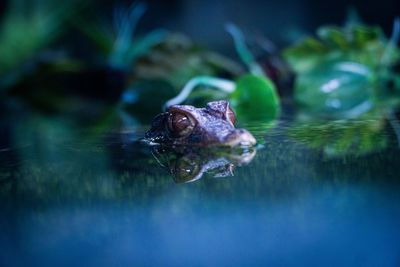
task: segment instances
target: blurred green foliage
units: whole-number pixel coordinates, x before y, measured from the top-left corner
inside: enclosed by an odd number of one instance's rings
[[[197,76],[217,76],[234,77],[244,72],[239,64],[230,59],[210,50],[203,46],[194,42],[184,35],[176,33],[168,33],[162,42],[155,46],[145,55],[139,58],[137,64],[133,70],[132,78],[135,80],[161,79],[165,80],[173,86],[178,91],[191,79]]]
[[[305,73],[316,69],[317,67],[327,63],[349,61],[365,65],[372,68],[377,67],[381,64],[381,60],[387,46],[388,41],[379,27],[371,27],[360,25],[350,25],[352,26],[342,28],[335,26],[322,26],[317,31],[317,38],[311,37],[307,37],[297,44],[285,50],[283,54],[290,65],[296,73]],[[391,61],[398,60],[398,51],[393,51]]]
[[[233,61],[198,44],[194,43],[184,35],[171,33],[166,35],[163,41],[150,49],[146,55],[139,57],[136,65],[132,70],[129,83],[132,84],[127,90],[123,96],[122,100],[124,108],[132,114],[140,118],[145,118],[149,119],[149,116],[155,116],[161,109],[164,103],[178,93],[185,84],[189,82],[192,78],[205,75],[208,76],[221,76],[235,77],[243,71],[240,66]],[[203,90],[195,91],[187,101],[186,103],[200,106],[210,101],[218,99],[225,99],[227,95],[210,89],[206,85]]]
[[[243,33],[233,23],[227,24],[227,31],[232,35],[237,52],[239,56],[247,67],[250,73],[235,76],[233,80],[214,77],[208,75],[195,77],[188,81],[179,94],[175,97],[166,102],[166,107],[177,104],[196,102],[192,98],[204,98],[200,102],[202,107],[209,101],[216,100],[227,99],[240,121],[260,121],[268,122],[275,119],[279,115],[280,103],[276,88],[274,84],[265,74],[260,66],[255,60],[252,54],[248,49],[246,43]],[[198,86],[214,88],[219,89],[216,92],[206,91],[192,93],[193,89]]]
[[[392,67],[400,61],[400,51],[396,45],[400,31],[400,21],[395,20],[393,35],[391,41],[386,38],[381,28],[374,26],[367,26],[359,22],[349,22],[344,27],[330,26],[322,26],[317,31],[317,38],[307,37],[297,44],[287,49],[283,53],[284,57],[295,72],[297,76],[294,87],[294,99],[305,111],[320,115],[342,117],[356,117],[378,105],[390,98],[399,97],[399,84],[393,81],[398,80],[399,74],[392,71]]]
[[[14,0],[8,2],[8,6],[4,16],[0,24],[0,56],[1,60],[0,69],[0,89],[14,84],[24,72],[31,71],[31,63],[35,56],[59,37],[65,25],[65,21],[79,11],[81,7],[87,4],[88,0],[81,1],[75,0],[60,1],[46,0]]]
[[[138,23],[146,11],[147,7],[143,2],[134,2],[129,6],[119,5],[115,7],[113,17],[113,23],[111,25],[99,20],[90,20],[86,18],[76,18],[73,22],[93,43],[98,50],[99,54],[103,56],[103,60],[107,62],[111,67],[127,71],[131,69],[138,58],[146,53],[154,46],[162,42],[166,35],[166,31],[160,29],[148,32],[143,36],[136,36],[135,33]]]
[[[226,28],[227,32],[230,33],[233,39],[237,54],[238,54],[242,61],[247,67],[250,73],[239,77],[236,81],[236,88],[230,97],[232,103],[232,107],[236,110],[237,114],[245,120],[250,121],[261,121],[268,122],[275,119],[279,115],[280,107],[280,102],[275,84],[269,79],[263,69],[256,60],[247,46],[246,40],[244,35],[238,27],[232,23],[227,23]]]

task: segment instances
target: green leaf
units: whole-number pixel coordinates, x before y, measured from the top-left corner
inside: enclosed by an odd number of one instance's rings
[[[231,104],[238,116],[253,120],[255,119],[274,118],[278,115],[280,107],[279,99],[274,84],[266,77],[248,74],[240,77],[236,82],[236,89],[231,96]]]
[[[344,61],[352,61],[357,63],[364,64],[373,69],[380,67],[382,57],[388,45],[388,41],[379,27],[371,27],[360,25],[353,25],[342,28],[331,26],[326,26],[320,27],[317,31],[318,40],[311,37],[306,37],[298,43],[293,46],[288,48],[283,52],[283,56],[294,71],[299,74],[320,69],[322,64]],[[385,67],[398,60],[398,53],[392,53]]]
[[[295,92],[295,100],[301,107],[305,108],[310,112],[321,114],[329,114],[329,116],[336,116],[355,117],[372,108],[374,96],[369,80],[371,72],[366,66],[351,62],[344,62],[342,63],[322,65],[319,69],[311,72],[305,73],[299,76],[296,81]]]
[[[391,69],[399,60],[400,51],[394,41],[390,41],[385,37],[380,27],[368,26],[358,23],[352,22],[343,27],[325,26],[319,28],[317,32],[318,39],[308,38],[285,50],[283,55],[287,62],[297,75],[294,87],[294,98],[299,105],[312,113],[327,116],[353,118],[383,103],[383,99],[387,97],[389,91],[382,85],[384,81],[395,81],[395,72]],[[395,19],[393,35],[396,36],[397,23]],[[395,98],[393,92],[390,97]]]
[[[374,27],[359,26],[352,28],[352,34],[354,42],[356,46],[361,48],[368,44],[368,42],[371,42],[384,38],[384,36],[382,30],[378,27]]]
[[[324,45],[323,43],[311,37],[307,37],[297,44],[287,49],[283,52],[283,56],[295,72],[302,72],[310,70],[314,68],[320,61],[324,59],[324,56],[328,53],[328,49]]]
[[[336,27],[326,26],[328,27],[320,27],[317,32],[317,35],[323,40],[329,44],[333,47],[337,47],[337,48],[345,50],[350,48],[350,44],[344,33],[340,28]]]

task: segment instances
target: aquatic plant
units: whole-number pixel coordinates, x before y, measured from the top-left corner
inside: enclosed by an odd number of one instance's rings
[[[32,66],[29,65],[34,57],[57,38],[61,33],[65,25],[65,21],[89,1],[85,1],[70,0],[66,1],[38,0],[15,0],[8,1],[8,5],[0,25],[0,56],[1,60],[0,69],[0,89],[8,87],[16,83],[24,73],[31,70]]]
[[[149,52],[138,59],[132,74],[132,79],[140,81],[145,80],[164,80],[169,83],[175,88],[177,92],[192,78],[199,76],[215,76],[224,75],[224,77],[234,77],[243,72],[243,68],[236,62],[220,54],[209,49],[201,44],[195,42],[185,35],[179,33],[169,32],[165,37],[162,42],[151,48]]]
[[[124,93],[122,97],[123,108],[130,114],[143,121],[147,122],[160,112],[164,103],[179,93],[180,89],[191,79],[200,76],[214,76],[235,77],[244,71],[239,64],[193,41],[186,36],[178,33],[168,33],[162,42],[151,48],[148,53],[138,58],[137,62],[132,70],[132,74],[129,76],[130,86]],[[201,106],[210,101],[217,99],[222,99],[226,97],[224,92],[213,90],[208,87],[203,90],[194,92],[191,96],[187,103]]]
[[[103,60],[112,67],[126,71],[130,71],[138,57],[143,55],[148,52],[150,48],[160,43],[165,37],[167,31],[160,29],[154,30],[145,34],[144,36],[135,36],[136,29],[141,17],[145,14],[147,7],[145,3],[141,2],[135,2],[129,6],[120,5],[116,6],[114,10],[112,26],[104,23],[99,23],[93,24],[88,21],[78,19],[75,22],[78,28],[84,32],[92,41],[102,55],[103,54]]]
[[[226,93],[225,96],[229,101],[234,110],[243,118],[253,120],[274,119],[279,112],[280,104],[279,98],[274,84],[264,73],[262,69],[255,60],[250,52],[247,48],[243,34],[234,24],[227,24],[226,29],[233,37],[236,49],[243,62],[246,64],[250,72],[237,78],[236,81],[206,76],[192,78],[177,96],[167,101],[164,106],[165,109],[173,105],[179,104],[185,101],[189,96],[195,87],[202,85],[218,89]]]
[[[400,51],[397,46],[400,33],[400,19],[396,18],[394,23],[392,37],[388,40],[379,26],[368,26],[358,21],[350,20],[344,27],[332,26],[322,26],[317,31],[317,38],[307,37],[298,43],[283,52],[283,56],[297,75],[294,87],[294,98],[296,102],[304,111],[326,116],[354,118],[378,106],[385,106],[389,100],[393,105],[393,97],[400,93],[400,84],[392,81],[398,81],[399,74],[394,72],[392,68],[400,59]],[[393,84],[392,88],[388,85],[390,80]]]
[[[165,31],[157,30],[143,36],[135,36],[135,30],[138,22],[146,10],[146,4],[138,2],[128,6],[116,6],[113,17],[114,21],[113,27],[107,27],[110,25],[100,23],[96,26],[89,21],[90,12],[87,8],[81,16],[76,15],[76,6],[71,7],[74,12],[65,10],[63,22],[67,20],[71,24],[76,26],[89,36],[98,49],[93,49],[91,54],[83,59],[71,59],[62,52],[58,53],[54,52],[45,54],[40,57],[36,55],[40,48],[29,50],[36,59],[28,62],[28,74],[13,83],[7,82],[11,88],[8,92],[9,95],[17,96],[36,108],[49,112],[88,110],[91,109],[86,107],[90,107],[94,110],[107,109],[109,104],[113,105],[120,100],[121,93],[126,89],[128,82],[128,76],[137,58],[147,52],[149,48],[156,44],[164,38]],[[43,34],[46,42],[50,42],[60,34],[60,30],[50,30],[58,25],[53,20],[61,20],[62,16],[57,17],[57,12],[61,12],[57,8],[51,9],[56,4],[51,1],[36,1],[40,8],[39,19],[45,19],[48,12],[51,19],[41,24],[44,29],[38,29],[37,32]],[[6,81],[14,79],[13,73],[5,73]],[[46,6],[38,4],[49,2]],[[21,13],[22,11],[15,7],[16,11]],[[65,2],[72,4],[74,0]],[[16,74],[22,72],[17,69]],[[25,31],[19,28],[20,33]],[[25,28],[31,28],[25,24]],[[96,59],[93,63],[92,58]]]

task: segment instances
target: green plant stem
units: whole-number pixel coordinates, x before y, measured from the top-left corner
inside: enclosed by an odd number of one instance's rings
[[[171,106],[180,104],[184,102],[188,97],[194,88],[200,85],[203,85],[213,87],[228,93],[234,92],[236,88],[236,84],[229,80],[218,78],[211,77],[207,76],[200,76],[192,79],[187,83],[179,94],[173,98],[169,100],[164,104],[163,109],[165,111]]]

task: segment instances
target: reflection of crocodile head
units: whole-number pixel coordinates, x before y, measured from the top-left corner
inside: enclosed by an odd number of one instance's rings
[[[251,162],[256,153],[256,150],[252,148],[248,149],[226,150],[201,148],[203,149],[174,148],[173,150],[159,147],[153,147],[153,154],[161,166],[166,168],[172,175],[176,183],[182,183],[191,182],[200,179],[204,173],[210,173],[214,178],[221,177],[233,176],[233,170],[238,166],[246,165]]]

